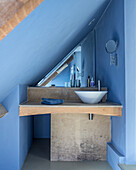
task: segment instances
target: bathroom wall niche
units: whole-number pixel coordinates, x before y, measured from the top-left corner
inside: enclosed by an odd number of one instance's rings
[[[49,72],[37,85],[38,86],[48,87],[52,86],[59,87],[86,87],[87,85],[87,79],[89,75],[91,79],[93,76],[94,82],[95,80],[95,33],[96,32],[92,31],[79,43],[79,45],[72,50],[66,57]]]

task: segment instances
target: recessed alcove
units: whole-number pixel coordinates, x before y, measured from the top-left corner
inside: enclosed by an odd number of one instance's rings
[[[75,48],[59,63],[38,83],[36,87],[27,87],[27,101],[20,104],[19,107],[19,117],[34,116],[34,136],[40,138],[46,138],[46,133],[50,140],[50,161],[72,161],[95,160],[107,160],[107,145],[111,140],[111,117],[122,117],[122,105],[118,103],[109,101],[107,99],[107,93],[99,103],[95,104],[89,104],[83,103],[80,99],[76,94],[75,91],[99,91],[97,83],[98,77],[96,74],[96,68],[95,43],[95,32],[93,31],[87,35],[79,45]],[[64,99],[64,103],[60,105],[47,105],[41,104],[42,98]],[[90,82],[93,77],[95,83],[92,87],[88,87],[88,76],[90,80]],[[109,87],[103,87],[101,83],[100,91],[108,91]],[[89,118],[90,114],[93,115],[93,119],[91,121]],[[74,78],[74,84],[71,84],[73,76]],[[80,83],[77,84],[77,79]]]

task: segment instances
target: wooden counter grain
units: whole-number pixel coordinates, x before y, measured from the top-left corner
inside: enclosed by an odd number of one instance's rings
[[[63,104],[59,105],[44,105],[39,103],[41,102],[29,102],[30,101],[20,104],[19,109],[19,116],[37,115],[42,114],[50,114],[48,113],[55,114],[59,114],[70,113],[77,114],[75,113],[84,114],[95,114],[99,115],[116,116],[121,116],[122,114],[122,105],[117,104],[113,103],[107,103],[89,104],[73,102],[68,101]]]

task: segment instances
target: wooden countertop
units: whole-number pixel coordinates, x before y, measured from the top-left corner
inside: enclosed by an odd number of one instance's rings
[[[62,113],[69,113],[90,114],[90,113],[93,114],[103,115],[112,116],[121,116],[122,114],[122,105],[117,104],[113,103],[111,103],[105,102],[107,103],[90,104],[80,103],[68,101],[60,105],[44,105],[39,102],[33,102],[27,101],[27,102],[20,104],[19,109],[19,116],[37,115],[42,114],[49,114],[49,113],[53,114]]]

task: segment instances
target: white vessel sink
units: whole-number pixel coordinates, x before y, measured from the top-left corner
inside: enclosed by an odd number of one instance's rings
[[[105,94],[107,94],[107,91],[75,91],[75,92],[82,101],[82,102],[86,103],[91,104],[99,103],[101,101]]]

